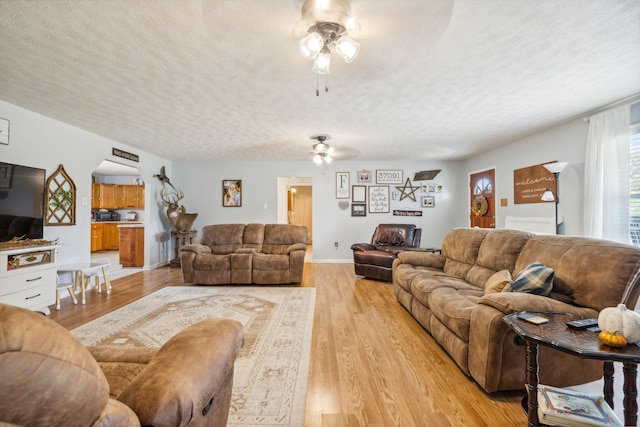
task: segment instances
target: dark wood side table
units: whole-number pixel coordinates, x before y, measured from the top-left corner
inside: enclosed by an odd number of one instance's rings
[[[625,426],[637,426],[637,364],[640,360],[640,346],[634,344],[618,349],[607,347],[600,342],[595,332],[583,330],[576,330],[568,328],[565,323],[571,320],[579,320],[578,316],[562,313],[533,312],[549,319],[548,323],[536,325],[518,318],[516,313],[505,316],[504,321],[520,336],[526,341],[526,379],[528,426],[533,427],[540,426],[538,415],[538,345],[546,346],[587,359],[603,360],[604,383],[603,392],[606,401],[613,409],[613,362],[623,362],[624,383],[623,387],[624,397],[623,401]]]
[[[197,234],[197,230],[192,230],[184,232],[175,230],[170,232],[174,239],[174,258],[170,262],[170,267],[180,267],[181,263],[180,258],[180,249],[186,244],[191,244],[193,239]]]

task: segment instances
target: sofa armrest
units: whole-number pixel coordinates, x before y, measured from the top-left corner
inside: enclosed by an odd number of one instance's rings
[[[490,306],[506,315],[511,313],[525,310],[529,311],[558,312],[572,314],[584,317],[597,317],[599,312],[591,308],[572,305],[552,298],[523,292],[498,292],[486,295],[478,300],[478,304]]]
[[[398,263],[403,264],[410,264],[416,266],[430,267],[443,270],[446,258],[442,255],[429,252],[409,251],[404,251],[399,253],[398,254]]]
[[[377,250],[377,247],[371,244],[367,243],[356,243],[351,246],[351,250],[356,251],[368,251]]]
[[[186,244],[188,245],[184,245],[181,249],[182,252],[193,252],[197,254],[208,254],[212,252],[210,247],[200,244]]]
[[[295,243],[291,245],[286,249],[286,253],[289,254],[292,252],[297,251],[306,251],[306,245],[302,243]]]
[[[212,422],[213,417],[223,417],[225,424],[228,414],[230,402],[234,363],[244,342],[244,331],[242,325],[237,321],[219,318],[206,320],[195,324],[181,331],[164,344],[153,359],[122,393],[117,399],[133,409],[138,416],[142,425],[204,425],[205,420],[209,420],[209,425],[219,425]]]

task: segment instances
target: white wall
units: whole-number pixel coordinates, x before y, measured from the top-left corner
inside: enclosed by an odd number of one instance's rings
[[[555,213],[554,203],[514,204],[513,177],[513,170],[557,160],[569,163],[559,177],[559,197],[558,214],[566,219],[560,232],[569,235],[583,235],[584,170],[588,123],[581,118],[572,121],[502,146],[465,161],[463,170],[467,175],[467,179],[458,190],[460,194],[469,194],[468,184],[468,174],[475,171],[496,167],[496,228],[503,228],[506,215],[525,217],[553,217]],[[502,207],[499,202],[503,198],[508,199],[508,206]]]
[[[90,210],[92,172],[102,161],[106,159],[138,168],[146,185],[145,196],[145,267],[152,267],[165,263],[171,258],[168,232],[169,223],[165,215],[163,206],[157,201],[161,182],[152,176],[160,171],[161,166],[166,166],[169,174],[171,169],[171,163],[167,160],[49,118],[0,100],[0,117],[10,120],[10,145],[0,145],[0,161],[46,169],[48,178],[61,163],[76,186],[77,193],[76,214],[76,226],[44,226],[44,238],[50,240],[59,239],[62,246],[59,252],[59,262],[90,261]],[[139,155],[139,163],[112,156],[112,146]],[[87,199],[87,204],[83,204],[83,199]]]
[[[181,202],[188,212],[199,213],[193,228],[200,230],[204,225],[228,223],[278,223],[277,196],[278,177],[311,177],[313,188],[313,262],[352,262],[351,243],[368,242],[376,226],[380,223],[414,223],[423,229],[421,246],[439,247],[445,234],[453,227],[468,225],[467,207],[465,209],[466,196],[460,197],[455,193],[466,185],[460,162],[428,161],[368,162],[334,161],[323,176],[320,169],[310,161],[286,162],[213,161],[207,162],[177,161],[173,163],[172,184],[184,191],[185,197]],[[371,170],[384,169],[403,170],[404,176],[413,179],[415,171],[442,169],[433,181],[443,185],[445,191],[435,194],[436,207],[421,209],[419,196],[424,195],[417,191],[417,201],[413,202],[406,198],[402,201],[391,201],[390,209],[423,210],[423,217],[404,217],[381,213],[369,214],[365,217],[351,217],[351,209],[342,210],[339,206],[340,200],[335,198],[336,172],[350,172],[350,185],[358,184],[356,172],[363,169]],[[223,179],[242,179],[242,207],[222,207],[222,183]],[[339,248],[335,249],[334,242],[338,242]]]

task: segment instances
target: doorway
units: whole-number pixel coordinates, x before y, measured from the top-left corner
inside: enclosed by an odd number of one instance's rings
[[[124,223],[144,223],[145,212],[144,199],[144,183],[140,172],[137,168],[110,161],[105,159],[92,173],[91,183],[92,189],[91,212],[92,216],[90,238],[90,258],[92,262],[109,260],[110,268],[109,275],[110,279],[126,276],[143,270],[142,266],[133,268],[129,267],[124,268],[120,263],[120,235],[118,226]]]
[[[495,218],[495,169],[487,170],[470,174],[470,226],[482,228],[495,228],[496,219]]]
[[[307,251],[305,257],[305,262],[312,262],[313,224],[313,189],[311,177],[279,177],[277,180],[278,192],[278,223],[287,224],[303,225],[307,227],[308,231],[308,240]]]

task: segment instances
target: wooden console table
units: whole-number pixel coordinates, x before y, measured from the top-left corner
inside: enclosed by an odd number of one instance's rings
[[[174,239],[174,258],[170,262],[170,267],[178,267],[181,265],[180,258],[180,249],[186,244],[191,244],[193,239],[197,234],[197,230],[192,230],[184,232],[175,230],[170,232]]]
[[[604,382],[603,394],[606,402],[613,408],[613,362],[622,362],[624,375],[623,391],[624,421],[625,426],[635,426],[637,422],[637,364],[640,360],[640,346],[632,344],[622,348],[611,348],[600,343],[597,333],[585,330],[575,330],[567,327],[566,322],[572,320],[579,320],[578,316],[562,313],[532,312],[549,319],[548,323],[536,325],[518,318],[516,313],[505,316],[504,321],[519,335],[526,341],[527,360],[526,375],[528,426],[535,427],[540,426],[538,415],[538,345],[542,345],[572,354],[585,359],[603,360]]]

